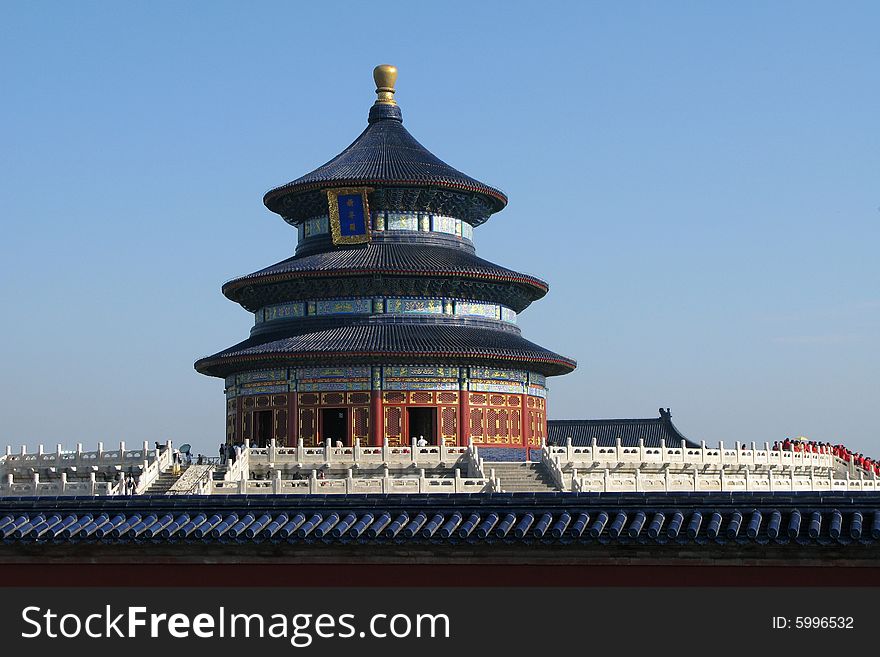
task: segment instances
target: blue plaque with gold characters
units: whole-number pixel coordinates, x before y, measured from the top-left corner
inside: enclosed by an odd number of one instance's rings
[[[370,226],[370,217],[368,203],[368,193],[373,190],[369,188],[344,188],[327,190],[330,222],[330,229],[334,245],[345,244],[356,244],[369,242],[371,237]]]

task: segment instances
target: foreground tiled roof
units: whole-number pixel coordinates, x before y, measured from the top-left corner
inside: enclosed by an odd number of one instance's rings
[[[671,421],[671,416],[668,410],[660,409],[660,417],[644,419],[607,419],[585,420],[548,420],[548,432],[547,443],[551,445],[566,445],[566,440],[570,437],[574,446],[585,446],[596,440],[597,445],[605,446],[614,445],[619,438],[622,445],[630,447],[638,445],[642,438],[646,447],[660,447],[662,439],[668,446],[680,446],[683,440],[690,446],[700,446],[681,434]]]
[[[393,355],[397,358],[441,359],[465,358],[473,362],[528,363],[533,370],[550,375],[567,373],[575,368],[575,361],[545,349],[523,338],[518,332],[471,326],[450,321],[433,324],[425,323],[382,323],[378,321],[359,324],[348,324],[272,339],[272,335],[256,335],[228,349],[198,361],[195,366],[199,372],[223,377],[227,369],[237,363],[277,359],[296,359],[299,363],[326,359],[345,358],[345,362]]]
[[[478,495],[307,497],[274,496],[90,498],[21,498],[4,500],[0,507],[0,534],[3,544],[121,543],[295,543],[304,545],[347,544],[554,544],[559,546],[588,544],[725,546],[738,545],[860,546],[880,543],[880,495],[815,494],[600,494],[543,493]]]

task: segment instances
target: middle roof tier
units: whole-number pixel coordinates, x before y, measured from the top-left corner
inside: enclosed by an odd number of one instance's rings
[[[427,244],[384,242],[371,243],[305,255],[296,255],[259,271],[232,280],[223,285],[223,294],[252,312],[270,304],[321,297],[369,296],[373,295],[430,296],[450,297],[499,302],[519,313],[548,292],[548,284],[540,279],[505,268],[478,257],[471,250]]]

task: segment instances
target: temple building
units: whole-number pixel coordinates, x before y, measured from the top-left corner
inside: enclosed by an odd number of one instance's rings
[[[383,64],[374,70],[378,98],[370,109],[367,127],[348,148],[319,168],[265,194],[264,204],[297,230],[298,242],[293,257],[225,283],[222,294],[256,316],[248,339],[194,363],[198,372],[225,379],[227,442],[267,447],[272,441],[279,446],[402,446],[417,442],[430,445],[524,448],[540,447],[547,437],[547,377],[571,373],[576,362],[526,340],[517,326],[517,316],[549,291],[546,281],[480,259],[475,253],[474,230],[507,205],[507,197],[500,191],[452,168],[423,147],[404,127],[401,110],[394,98],[397,68]]]

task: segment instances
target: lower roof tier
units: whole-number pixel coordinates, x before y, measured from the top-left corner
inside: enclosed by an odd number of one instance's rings
[[[412,288],[415,294],[439,294],[443,296],[458,296],[468,289],[481,285],[491,287],[482,294],[475,291],[475,298],[488,300],[485,293],[492,295],[503,292],[505,299],[495,299],[521,313],[531,302],[544,296],[548,290],[547,283],[537,278],[502,267],[478,257],[471,250],[430,245],[375,242],[350,248],[340,248],[304,256],[295,256],[259,271],[228,281],[223,287],[223,294],[252,312],[268,304],[313,296],[323,287],[334,289],[346,285],[345,281],[361,281],[347,284],[360,294],[396,294],[396,287]],[[327,296],[340,296],[338,290]]]
[[[576,368],[576,361],[550,351],[523,338],[518,331],[498,330],[482,326],[443,322],[435,324],[385,323],[363,323],[321,328],[313,331],[288,335],[258,334],[232,347],[195,362],[196,371],[208,375],[222,377],[249,369],[290,364],[380,364],[393,362],[402,364],[445,363],[456,365],[481,365],[505,367],[518,367],[550,376],[569,373]]]

